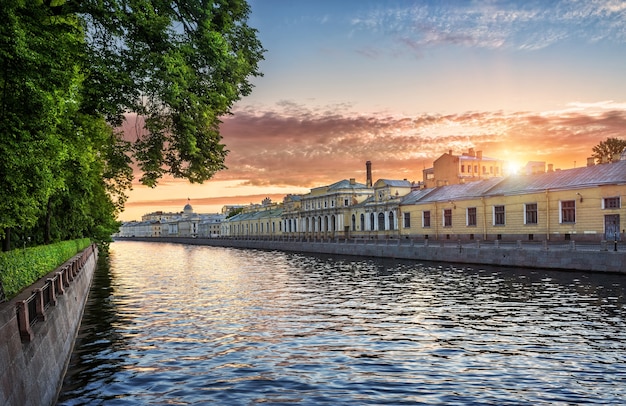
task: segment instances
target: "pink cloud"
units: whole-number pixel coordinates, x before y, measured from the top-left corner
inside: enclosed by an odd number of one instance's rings
[[[432,161],[451,148],[458,154],[470,147],[483,151],[486,156],[504,159],[503,150],[528,160],[543,160],[564,168],[571,167],[575,161],[582,165],[594,145],[608,137],[623,137],[626,129],[626,109],[608,109],[600,111],[567,111],[544,114],[522,112],[511,114],[500,112],[469,112],[451,115],[424,114],[413,117],[398,117],[385,113],[368,115],[351,113],[348,106],[314,110],[289,102],[285,102],[273,110],[240,109],[224,119],[221,129],[224,143],[230,152],[226,160],[228,169],[217,174],[215,180],[237,180],[246,185],[261,186],[314,187],[353,177],[364,182],[366,161],[373,161],[374,178],[405,178],[418,181],[422,178],[422,168],[432,166]],[[130,122],[125,129],[129,138],[140,130]]]

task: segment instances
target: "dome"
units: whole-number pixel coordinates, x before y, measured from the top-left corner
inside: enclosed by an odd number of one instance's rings
[[[191,214],[193,213],[193,209],[189,202],[184,206],[183,211],[183,213],[186,214]]]

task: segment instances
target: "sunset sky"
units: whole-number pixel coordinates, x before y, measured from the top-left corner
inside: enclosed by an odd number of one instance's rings
[[[286,193],[307,193],[311,188],[350,178],[365,182],[365,161],[372,160],[373,178],[422,180],[422,170],[450,148],[457,155],[472,147],[489,157],[507,160],[515,168],[529,161],[544,161],[562,169],[585,165],[593,146],[609,137],[626,138],[626,0],[506,1],[252,0],[249,25],[257,29],[266,54],[260,67],[264,77],[254,79],[253,94],[235,104],[232,116],[223,118],[222,135],[229,154],[225,163],[229,168],[202,185],[189,185],[185,181],[165,179],[154,190],[135,184],[120,220],[133,220],[152,210],[181,211],[188,198],[197,213],[218,212],[224,204],[259,203],[266,195],[279,202]]]

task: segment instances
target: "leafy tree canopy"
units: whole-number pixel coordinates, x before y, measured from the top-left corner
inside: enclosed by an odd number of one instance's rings
[[[615,138],[610,137],[603,141],[602,141],[597,145],[592,148],[593,153],[592,157],[596,160],[597,163],[611,162],[615,156],[619,156],[626,148],[626,140]]]
[[[164,174],[200,183],[210,178],[223,167],[226,154],[219,131],[220,117],[229,113],[233,103],[252,91],[249,77],[261,75],[257,66],[264,52],[254,30],[246,24],[250,6],[243,0],[84,0],[67,1],[66,7],[84,17],[88,39],[89,69],[85,84],[89,90],[85,108],[104,115],[111,123],[120,124],[125,113],[136,113],[145,117],[145,131],[138,135],[134,143],[135,158],[143,172],[141,182],[153,187]]]
[[[246,24],[250,6],[243,0],[6,0],[0,8],[0,96],[0,192],[0,237],[7,241],[11,230],[40,235],[43,241],[114,232],[116,215],[123,207],[132,179],[131,163],[134,158],[143,172],[142,183],[154,187],[164,174],[201,183],[223,168],[226,151],[219,132],[220,117],[230,113],[233,103],[252,91],[249,78],[262,75],[257,68],[264,52],[254,30]],[[145,126],[132,141],[112,129],[120,125],[129,113],[144,117]]]

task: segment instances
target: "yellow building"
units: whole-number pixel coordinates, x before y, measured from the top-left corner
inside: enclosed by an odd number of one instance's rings
[[[411,226],[402,229],[402,235],[433,239],[454,239],[519,240],[530,241],[557,240],[597,241],[618,239],[623,232],[622,227],[623,212],[621,200],[626,191],[626,160],[612,163],[573,169],[489,179],[482,181],[414,191],[404,198],[400,208],[410,220]]]
[[[372,195],[361,203],[353,206],[350,217],[350,236],[354,237],[377,238],[386,238],[399,235],[399,230],[401,222],[399,206],[402,198],[411,192],[414,185],[405,179],[403,180],[397,180],[379,179],[373,186],[373,191]]]
[[[272,203],[270,199],[266,197],[261,204],[253,204],[243,207],[241,212],[229,218],[224,219],[221,223],[221,235],[225,237],[252,238],[272,238],[281,236],[283,232],[283,221],[282,217],[283,211],[283,205]]]
[[[349,233],[351,208],[373,195],[373,189],[364,184],[358,182],[354,178],[347,180],[342,180],[330,185],[311,189],[310,193],[302,195],[299,217],[300,225],[298,232],[306,238],[332,238],[345,236]],[[297,214],[289,214],[293,217]]]
[[[475,151],[471,147],[468,152],[461,155],[454,155],[452,150],[442,155],[433,162],[433,168],[423,169],[423,180],[425,187],[429,188],[433,187],[458,184],[468,182],[504,176],[504,161],[497,159],[483,156],[482,151]]]

